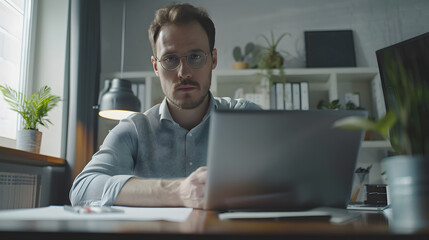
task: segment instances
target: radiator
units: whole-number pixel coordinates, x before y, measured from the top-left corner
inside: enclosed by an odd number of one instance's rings
[[[41,180],[39,175],[35,174],[12,173],[10,172],[0,172],[0,209],[32,208],[40,206],[40,200]]]

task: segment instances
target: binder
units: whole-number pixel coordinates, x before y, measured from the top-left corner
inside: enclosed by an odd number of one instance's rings
[[[274,110],[277,109],[276,102],[276,86],[275,84],[271,84],[270,93],[270,109]]]
[[[275,83],[276,87],[276,109],[280,110],[284,110],[285,109],[284,104],[284,84],[282,83]]]
[[[301,110],[309,110],[309,87],[308,82],[301,82],[300,84],[301,102]]]
[[[292,84],[290,83],[285,83],[285,109],[287,110],[291,110],[293,109],[292,94]]]
[[[299,110],[301,109],[300,94],[300,83],[298,82],[294,82],[296,83],[292,83],[292,96],[293,110]]]

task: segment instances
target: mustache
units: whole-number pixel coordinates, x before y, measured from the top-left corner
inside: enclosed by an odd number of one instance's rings
[[[184,85],[188,85],[195,86],[199,88],[200,87],[199,83],[190,79],[186,79],[181,81],[180,80],[177,84],[176,82],[174,89],[176,89]]]

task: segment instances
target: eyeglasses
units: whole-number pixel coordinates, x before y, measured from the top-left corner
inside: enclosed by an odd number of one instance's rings
[[[166,70],[174,70],[178,67],[180,63],[182,58],[186,57],[187,64],[192,68],[195,69],[199,69],[203,67],[206,64],[208,53],[204,53],[203,51],[197,51],[184,56],[179,56],[172,54],[168,54],[159,59],[155,57],[156,60],[161,63],[162,67]]]

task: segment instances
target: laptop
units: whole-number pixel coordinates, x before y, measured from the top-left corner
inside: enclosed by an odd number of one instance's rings
[[[269,110],[252,111],[244,110],[217,110],[212,114],[210,122],[207,162],[208,169],[205,196],[204,208],[208,210],[288,210],[293,211],[311,209],[317,207],[334,207],[345,208],[350,197],[354,170],[359,150],[363,137],[363,131],[337,129],[332,127],[334,122],[339,119],[350,116],[358,116],[367,117],[367,111],[337,110],[339,111],[323,110],[295,111]]]

